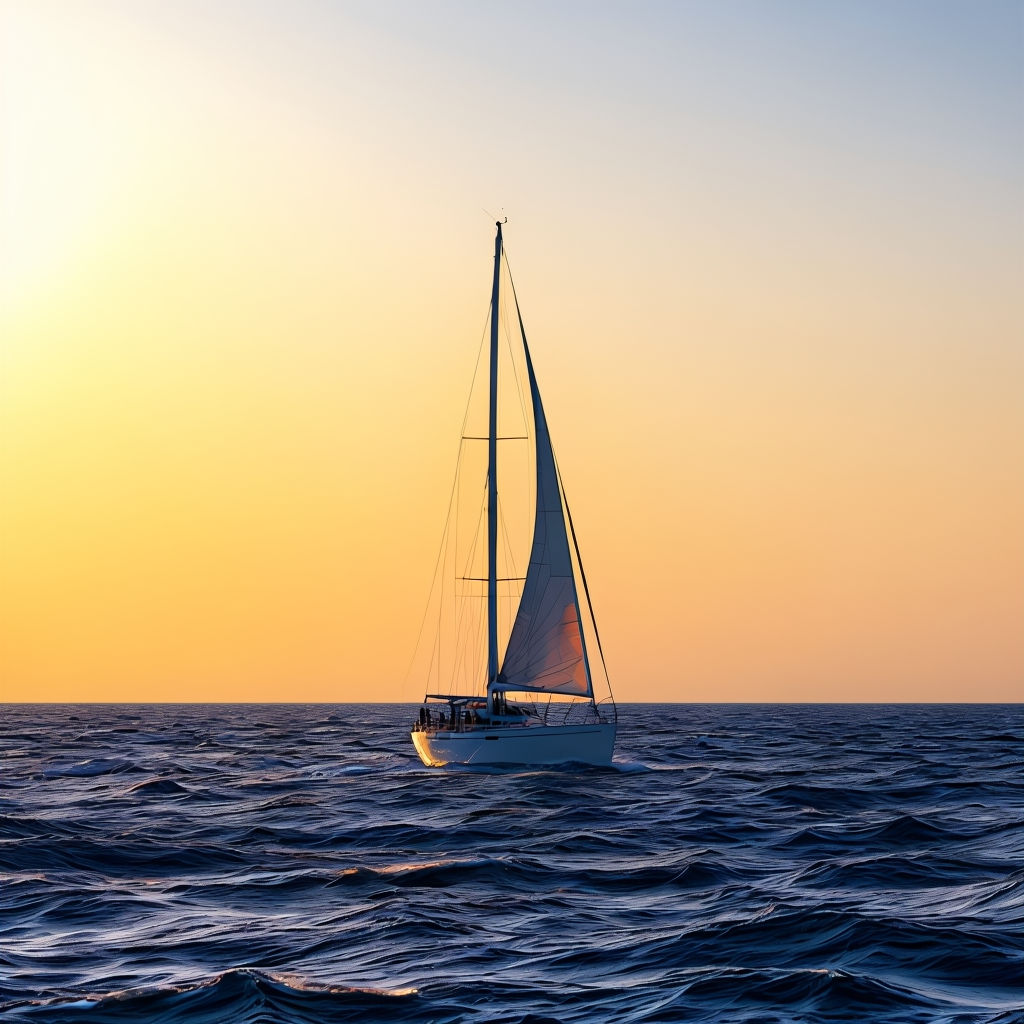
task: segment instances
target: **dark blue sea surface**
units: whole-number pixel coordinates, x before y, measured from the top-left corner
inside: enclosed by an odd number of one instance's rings
[[[12,706],[0,709],[0,1018],[26,1024],[128,1022],[620,1022],[1017,1022],[1024,1017],[1024,706],[623,706],[612,768],[428,770],[417,761],[407,732],[416,709],[389,705]]]

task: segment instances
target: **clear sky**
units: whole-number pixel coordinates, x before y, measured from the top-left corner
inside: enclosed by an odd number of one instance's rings
[[[1017,2],[458,2],[0,2],[0,700],[418,700],[424,686],[407,675],[441,534],[464,403],[488,305],[494,216],[508,215],[507,244],[618,698],[626,700],[1024,700],[1024,4]]]

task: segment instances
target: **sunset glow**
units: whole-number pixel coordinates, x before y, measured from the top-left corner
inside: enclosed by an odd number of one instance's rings
[[[420,699],[424,680],[408,675],[444,522],[458,435],[488,304],[494,217],[507,215],[506,242],[619,701],[1017,701],[1024,698],[1024,47],[1020,4],[740,4],[538,5],[496,13],[472,5],[272,4],[131,3],[0,5],[0,701],[391,701]]]

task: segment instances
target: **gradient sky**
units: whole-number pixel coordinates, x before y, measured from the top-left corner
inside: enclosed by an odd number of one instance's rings
[[[0,2],[0,700],[419,700],[423,681],[407,676],[442,530],[462,413],[488,305],[494,217],[508,215],[507,246],[619,700],[1024,700],[1024,6],[1019,2],[380,3],[376,2]]]

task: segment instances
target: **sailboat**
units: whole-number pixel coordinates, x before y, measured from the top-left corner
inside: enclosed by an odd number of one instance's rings
[[[499,577],[499,502],[499,441],[508,440],[499,432],[499,329],[502,269],[504,258],[502,223],[497,221],[489,321],[487,434],[470,440],[486,440],[486,576],[462,576],[486,585],[486,671],[469,692],[427,693],[410,736],[418,754],[426,766],[515,764],[544,766],[571,762],[602,766],[611,763],[618,717],[612,696],[597,700],[585,633],[590,631],[600,652],[600,640],[552,444],[514,287],[508,274],[529,398],[523,409],[532,426],[532,443],[532,537],[525,577],[503,653],[498,614],[499,588],[509,577]],[[591,630],[584,630],[577,573],[585,599]]]

